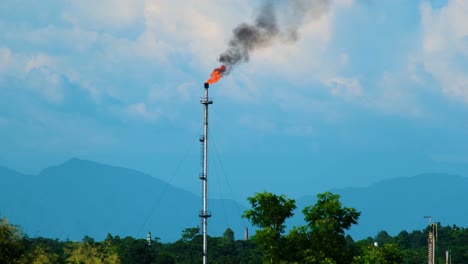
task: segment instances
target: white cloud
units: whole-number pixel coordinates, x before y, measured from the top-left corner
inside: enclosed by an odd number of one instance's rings
[[[216,61],[218,56],[226,47],[226,43],[231,34],[233,28],[241,22],[252,18],[248,15],[252,9],[247,0],[237,1],[225,1],[221,2],[213,0],[189,1],[180,0],[168,1],[153,1],[149,0],[145,2],[145,13],[144,13],[146,29],[151,31],[168,42],[168,46],[172,47],[177,54],[187,56],[185,63],[194,68],[201,68],[207,72],[218,66]]]
[[[46,101],[56,104],[63,104],[65,97],[65,90],[67,89],[68,81],[70,81],[82,88],[86,89],[91,97],[98,102],[102,92],[93,85],[88,76],[84,77],[80,70],[83,66],[76,62],[68,60],[66,57],[53,55],[41,52],[30,51],[26,52],[13,52],[8,48],[0,48],[0,56],[4,64],[0,64],[0,75],[7,75],[16,79],[21,82],[18,88],[23,89],[29,89],[41,95]],[[6,65],[5,66],[2,72],[2,65]]]
[[[55,104],[59,104],[63,103],[64,99],[64,90],[62,77],[57,73],[52,70],[46,66],[35,66],[29,73],[26,77],[27,82],[29,87],[39,92],[47,101]]]
[[[22,54],[15,53],[11,47],[4,47],[0,46],[0,76],[24,76],[25,72],[25,65],[27,61],[32,58],[26,56]]]
[[[250,1],[228,1],[204,0],[196,2],[180,0],[169,1],[149,0],[105,0],[100,2],[71,0],[62,11],[62,19],[69,23],[59,24],[52,24],[45,27],[32,29],[22,28],[21,34],[9,34],[23,45],[29,45],[30,49],[11,55],[20,58],[17,63],[26,73],[46,65],[52,71],[43,73],[42,82],[49,81],[48,85],[44,86],[43,95],[52,102],[59,103],[63,100],[59,79],[54,77],[54,73],[65,76],[89,91],[98,102],[102,94],[113,94],[114,97],[127,103],[143,101],[147,103],[132,104],[128,111],[150,119],[156,119],[160,112],[150,109],[149,103],[170,100],[176,96],[185,100],[192,98],[194,94],[187,87],[193,83],[193,75],[205,71],[207,75],[217,64],[217,56],[225,50],[233,28],[242,22],[252,22],[256,10]],[[329,80],[330,76],[334,76],[335,66],[325,66],[324,57],[333,33],[334,20],[337,19],[336,9],[349,7],[354,2],[347,0],[335,1],[329,12],[316,19],[309,20],[300,31],[301,37],[297,43],[291,44],[278,43],[271,47],[253,54],[251,63],[242,67],[230,81],[224,79],[222,95],[244,102],[255,103],[261,100],[262,90],[271,88],[258,85],[252,76],[268,71],[269,77],[287,78],[305,85],[322,80]],[[129,27],[130,35],[118,32],[121,27]],[[166,89],[172,81],[183,84]],[[148,94],[152,97],[147,101],[140,99]],[[153,70],[158,77],[151,77],[149,69]],[[342,64],[347,62],[346,56],[342,56]],[[241,82],[246,84],[241,87],[235,82]],[[307,94],[300,90],[297,94]],[[164,76],[165,81],[157,79]],[[129,83],[135,86],[129,88]]]
[[[4,47],[0,47],[0,74],[7,68],[10,63],[11,59],[11,53],[10,49]]]
[[[358,79],[356,79],[339,77],[334,77],[324,82],[325,84],[329,89],[331,94],[335,96],[338,96],[347,98],[351,98],[361,96],[363,91],[362,87]]]
[[[156,85],[151,88],[150,87],[148,98],[150,102],[160,102],[172,100],[175,95],[174,92],[174,89],[171,89],[167,87],[162,87],[158,85]]]
[[[117,29],[121,27],[127,26],[139,20],[142,13],[144,2],[143,0],[102,0],[98,1],[88,0],[73,0],[68,2],[71,4],[63,11],[62,16],[64,20],[75,25],[85,25],[90,28],[97,29]]]
[[[55,59],[44,53],[37,53],[32,55],[21,53],[13,53],[7,48],[3,48],[0,52],[0,57],[6,57],[5,61],[7,68],[3,70],[10,75],[25,81],[23,86],[19,88],[28,88],[38,93],[47,101],[54,104],[62,104],[64,99],[63,82],[60,72],[55,70],[57,67]],[[0,64],[0,73],[2,72]]]
[[[257,116],[242,116],[239,120],[238,122],[239,124],[258,131],[268,132],[275,131],[277,127],[277,125],[273,122],[269,120],[256,117]]]
[[[137,61],[141,63],[156,63],[163,64],[167,63],[168,54],[172,49],[168,43],[157,38],[157,37],[152,31],[144,31],[134,40],[132,40],[125,38],[116,37],[109,34],[101,34],[98,41],[102,46],[102,50],[100,52],[105,60],[103,63],[107,66],[112,66],[112,64],[118,64],[123,66],[128,63]]]
[[[334,0],[334,3],[339,6],[348,6],[346,7],[352,6],[355,2],[355,0]]]
[[[41,53],[39,54],[38,54],[26,62],[26,65],[25,72],[28,73],[32,70],[35,69],[40,68],[44,66],[51,67],[53,63],[51,58],[48,55]]]
[[[146,103],[140,102],[139,103],[135,103],[130,105],[127,107],[126,111],[130,116],[134,117],[141,118],[148,121],[153,121],[157,120],[160,116],[161,114],[161,110],[156,108],[154,109],[150,109],[147,105]]]
[[[91,88],[91,91],[95,96],[110,89],[121,99],[144,94],[153,86],[150,74],[141,79],[142,71],[153,69],[158,76],[164,76],[168,80],[185,77],[194,78],[180,72],[179,68],[189,68],[208,73],[215,67],[218,54],[226,47],[225,43],[231,33],[232,27],[241,21],[251,7],[244,1],[229,1],[221,4],[217,1],[207,0],[196,2],[189,2],[181,0],[169,1],[148,0],[144,1],[101,1],[97,4],[90,1],[74,1],[63,11],[64,17],[74,25],[70,28],[52,25],[42,29],[33,30],[33,34],[23,33],[35,45],[66,47],[68,51],[57,59],[61,71],[71,79]],[[119,80],[126,79],[132,81],[139,89],[128,93],[128,87],[109,80],[115,77]],[[131,37],[117,33],[119,26],[132,26]],[[186,89],[180,87],[179,95],[187,96]],[[140,100],[132,97],[130,101]],[[184,83],[192,81],[188,79]]]
[[[299,30],[300,37],[296,43],[286,43],[278,42],[267,48],[258,50],[252,55],[252,59],[250,67],[253,71],[261,74],[266,73],[269,75],[279,74],[280,76],[284,76],[291,80],[295,80],[308,81],[320,79],[329,69],[323,68],[323,59],[332,35],[333,27],[333,18],[331,13],[323,14],[319,17],[310,21]]]
[[[330,61],[330,54],[329,47],[333,37],[336,20],[340,19],[340,12],[347,8],[351,8],[353,1],[333,1],[332,6],[324,13],[319,16],[308,19],[304,25],[299,28],[299,37],[295,43],[278,40],[268,47],[256,50],[251,54],[250,63],[239,65],[232,74],[236,81],[228,76],[222,82],[224,94],[238,101],[253,103],[261,101],[266,97],[270,98],[274,93],[274,101],[282,108],[294,110],[299,102],[304,101],[304,109],[315,109],[311,111],[322,111],[317,109],[321,103],[316,102],[314,98],[309,98],[311,86],[316,87],[318,83],[328,82],[332,77],[337,75],[339,68],[345,66],[349,61],[347,54],[342,53],[337,62]],[[270,81],[277,80],[284,81],[297,91],[293,91],[285,87],[279,87]],[[298,94],[294,104],[285,103],[293,94]],[[261,80],[267,80],[266,84],[262,84]],[[250,19],[244,22],[251,22]]]
[[[193,88],[198,86],[193,83],[182,83],[176,87],[163,86],[156,84],[152,86],[149,90],[148,95],[148,102],[161,104],[162,103],[167,103],[171,104],[175,101],[189,101],[194,99],[200,97],[200,94],[196,94],[197,90]],[[198,84],[199,87],[202,84]]]
[[[377,86],[378,89],[373,93],[368,94],[361,99],[365,106],[375,109],[385,113],[395,115],[395,114],[403,116],[415,118],[416,117],[420,118],[424,116],[422,105],[418,96],[418,92],[408,81],[402,74],[385,72]]]
[[[89,51],[96,42],[99,36],[97,32],[85,28],[85,27],[78,25],[71,27],[63,25],[57,25],[51,24],[44,27],[40,27],[31,29],[29,28],[23,28],[14,35],[14,39],[20,41],[24,44],[24,42],[28,43],[32,47],[47,50],[51,50],[52,54],[55,47],[57,51],[67,51],[67,53],[81,53]]]
[[[139,68],[149,68],[170,74],[177,75],[173,68],[179,68],[181,61],[193,71],[209,73],[217,64],[216,60],[219,54],[225,50],[233,28],[242,22],[251,22],[256,11],[251,2],[246,0],[221,2],[214,0],[203,0],[195,2],[180,0],[169,1],[151,0],[126,0],[82,1],[72,0],[62,9],[62,19],[71,24],[54,24],[32,30],[22,29],[21,34],[11,34],[17,41],[30,44],[34,50],[23,55],[35,58],[27,62],[26,69],[28,71],[35,67],[46,65],[86,87],[96,97],[107,89],[122,90],[116,94],[125,94],[121,97],[130,96],[124,92],[127,88],[109,80],[109,79],[126,71],[126,77],[141,87],[143,95],[153,84],[146,82],[139,83]],[[330,76],[329,72],[334,70],[323,67],[323,54],[326,50],[331,37],[336,8],[349,7],[351,0],[336,1],[328,13],[317,19],[312,19],[301,29],[299,42],[291,45],[280,44],[253,54],[251,64],[245,68],[247,75],[271,69],[271,75],[281,72],[282,76],[294,80],[305,79],[314,81],[321,78],[316,76]],[[120,28],[130,26],[131,36],[117,33]],[[249,94],[254,96],[258,94],[256,87]],[[48,49],[49,53],[40,52],[44,46]]]
[[[308,89],[298,90],[300,89],[275,89],[271,91],[273,102],[279,105],[279,108],[284,112],[297,114],[297,118],[306,118],[314,115],[318,119],[333,122],[340,120],[343,116],[339,108],[333,107],[333,102],[330,100],[325,100],[318,98]]]
[[[460,98],[468,104],[468,15],[468,1],[462,0],[450,0],[446,6],[439,9],[434,9],[427,1],[421,5],[422,25],[423,32],[421,58],[425,70],[435,78],[439,82],[442,92],[447,95]]]
[[[312,136],[316,133],[315,132],[314,128],[310,125],[295,125],[291,126],[288,126],[284,128],[286,134],[292,136]]]

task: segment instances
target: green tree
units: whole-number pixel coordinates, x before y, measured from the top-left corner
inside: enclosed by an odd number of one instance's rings
[[[398,244],[403,248],[411,248],[411,244],[410,235],[406,230],[404,230],[400,232],[395,239],[396,239],[397,244]]]
[[[114,239],[114,237],[110,234],[108,234],[105,240],[100,243],[99,244],[99,250],[102,258],[105,259],[105,263],[121,263],[121,260],[118,254],[117,245],[117,244]]]
[[[304,218],[307,224],[305,228],[295,229],[296,237],[299,235],[304,242],[301,247],[295,249],[304,253],[305,263],[322,263],[323,260],[332,261],[339,263],[346,263],[346,260],[352,258],[350,251],[349,244],[345,236],[345,230],[347,230],[354,224],[356,224],[360,214],[356,209],[349,207],[344,207],[339,200],[340,196],[330,192],[327,192],[317,195],[317,203],[313,206],[308,206],[303,209]]]
[[[311,250],[309,245],[311,244],[309,235],[305,226],[299,226],[294,228],[290,231],[286,237],[285,251],[289,252],[286,259],[287,263],[304,263],[305,257],[306,259],[307,252]]]
[[[86,242],[74,242],[69,244],[65,250],[65,254],[69,257],[67,257],[67,263],[77,264],[98,263],[96,264],[102,263],[101,259],[99,255],[97,247],[94,244]]]
[[[240,264],[258,264],[262,263],[263,257],[263,255],[257,244],[252,240],[247,240],[245,241],[241,240],[237,240],[236,243],[236,248],[238,252],[238,258],[237,256],[238,262]]]
[[[182,240],[187,242],[193,240],[196,236],[200,234],[200,228],[198,227],[193,227],[189,228],[185,228],[182,232]]]
[[[394,239],[387,233],[389,232],[384,231],[380,231],[375,237],[374,241],[378,243],[379,245],[383,245],[388,243],[392,243]]]
[[[365,248],[363,252],[360,256],[355,256],[353,264],[398,264],[403,263],[403,255],[401,251],[396,244],[387,243],[381,247],[373,246],[375,245],[370,245]]]
[[[9,224],[7,218],[0,218],[0,263],[17,263],[21,256],[24,251],[24,246],[22,242],[22,234],[19,228],[16,227]]]
[[[102,245],[93,241],[95,240],[87,236],[86,235],[81,243],[78,242],[72,243],[64,250],[67,256],[67,263],[80,264],[117,264],[121,263],[118,254],[114,252],[104,244]]]
[[[283,252],[282,251],[285,240],[281,235],[284,231],[285,227],[285,220],[293,215],[293,211],[296,207],[294,199],[287,199],[285,195],[280,195],[280,196],[267,192],[257,193],[253,196],[247,198],[252,208],[244,212],[243,217],[248,219],[253,225],[262,228],[256,231],[255,238],[264,253],[264,262],[279,263]]]
[[[159,242],[153,242],[149,247],[146,239],[136,239],[132,237],[128,236],[124,238],[120,238],[119,236],[115,236],[112,240],[112,244],[115,245],[116,251],[118,254],[121,263],[144,264],[154,263],[157,255],[156,251],[160,246]]]
[[[182,238],[175,242],[164,246],[162,250],[175,258],[176,263],[200,263],[202,260],[202,252],[203,238],[200,232],[200,227],[193,227],[191,228],[185,228],[182,232]],[[208,235],[208,243],[210,244],[211,239]],[[209,249],[208,259],[212,253]]]
[[[51,252],[51,250],[50,249],[40,245],[35,245],[32,251],[29,252],[22,257],[20,263],[29,264],[54,264],[59,263],[59,258],[58,254]]]
[[[175,258],[170,254],[166,252],[163,252],[157,255],[155,262],[157,264],[176,264]]]
[[[234,236],[234,231],[228,227],[223,234],[222,238],[210,238],[210,245],[211,251],[209,255],[209,262],[224,264],[235,264],[239,263],[237,256],[237,251]]]

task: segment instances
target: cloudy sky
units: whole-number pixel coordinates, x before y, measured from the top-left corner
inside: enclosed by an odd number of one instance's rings
[[[468,0],[330,0],[310,1],[315,7],[299,22],[296,42],[281,36],[251,52],[249,61],[235,66],[230,74],[209,89],[215,103],[210,108],[210,193],[215,196],[231,195],[240,200],[256,192],[266,190],[295,197],[338,187],[366,186],[383,179],[408,176],[428,172],[444,172],[468,175]],[[260,12],[262,0],[170,0],[43,0],[1,0],[0,5],[0,151],[0,165],[29,174],[37,174],[45,167],[60,164],[73,157],[139,170],[196,193],[200,191],[200,149],[198,138],[202,131],[202,105],[198,102],[203,94],[203,84],[213,69],[219,66],[218,57],[227,47],[235,27],[241,23],[253,23]],[[276,15],[281,30],[287,30],[292,14],[280,2]]]

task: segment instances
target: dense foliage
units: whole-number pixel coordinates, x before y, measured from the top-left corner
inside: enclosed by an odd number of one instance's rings
[[[293,216],[293,210],[296,208],[295,201],[291,199],[287,199],[284,195],[279,196],[268,192],[254,194],[253,198],[249,196],[248,200],[252,207],[250,210],[246,210],[243,216],[251,221],[253,225],[262,228],[255,233],[255,241],[260,247],[264,255],[264,262],[274,263],[278,263],[288,252],[285,251],[285,241],[282,235],[286,226],[284,224],[287,218]]]
[[[374,236],[357,242],[345,234],[347,230],[357,223],[360,213],[354,208],[343,206],[339,200],[340,196],[328,192],[318,195],[316,204],[306,207],[302,211],[306,225],[292,228],[286,235],[285,220],[293,215],[295,201],[283,195],[279,196],[268,192],[263,192],[247,198],[252,207],[242,215],[259,228],[250,240],[235,240],[234,231],[228,228],[221,237],[209,237],[208,242],[209,253],[208,258],[209,263],[229,264],[234,263],[248,264],[265,263],[315,263],[386,264],[401,263],[406,264],[427,263],[427,239],[429,228],[410,232],[402,231],[394,237],[383,230]],[[23,234],[19,227],[12,225],[4,218],[0,218],[0,263],[33,263],[37,264],[58,263],[154,263],[158,264],[193,263],[201,263],[202,239],[198,228],[194,227],[183,229],[180,240],[170,243],[162,243],[157,239],[153,239],[149,245],[147,239],[123,238],[109,234],[102,242],[86,236],[80,242],[72,241],[62,241],[46,238],[30,238]],[[450,251],[452,263],[468,263],[468,229],[456,226],[442,226],[438,223],[438,238],[436,248],[436,263],[445,263],[445,251]]]

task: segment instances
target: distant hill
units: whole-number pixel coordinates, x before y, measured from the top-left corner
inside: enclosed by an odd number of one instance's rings
[[[72,159],[61,165],[47,168],[38,175],[25,175],[0,166],[0,217],[7,217],[11,223],[20,225],[29,236],[39,236],[62,239],[79,240],[88,235],[98,240],[104,239],[107,233],[122,236],[145,237],[147,232],[151,231],[154,237],[160,237],[163,242],[175,241],[181,237],[182,230],[188,227],[201,226],[198,214],[202,207],[200,197],[164,182],[154,177],[134,170],[106,165],[84,160]],[[454,224],[468,228],[468,208],[464,204],[468,199],[468,178],[460,176],[443,174],[423,174],[412,177],[382,181],[368,187],[337,189],[330,191],[341,195],[341,201],[345,206],[353,207],[362,212],[358,226],[353,226],[349,233],[356,240],[376,235],[380,231],[384,230],[393,235],[403,230],[410,231],[424,229],[429,222],[423,217],[429,215],[444,225]],[[246,225],[251,229],[247,220],[240,218],[245,208],[236,201],[214,199],[209,201],[209,208],[213,215],[208,221],[208,233],[213,236],[221,236],[227,227],[234,230],[237,239],[241,239]],[[306,206],[316,204],[316,194],[298,199],[294,218],[287,221],[288,228],[304,224],[301,210]]]
[[[36,176],[25,175],[0,166],[0,178],[2,189],[0,193],[0,216],[8,218],[11,223],[20,225],[29,236],[39,236],[62,239],[81,240],[85,234],[99,240],[104,239],[108,233],[121,236],[146,237],[146,232],[151,231],[154,237],[160,237],[163,242],[180,239],[182,230],[188,227],[201,226],[197,213],[203,208],[200,197],[170,185],[151,176],[131,169],[109,166],[85,160],[73,159],[59,166],[49,167]],[[246,209],[234,201],[214,199],[209,201],[209,209],[213,215],[209,220],[208,233],[220,237],[227,227],[233,229],[237,238],[242,239],[246,221],[241,219],[241,214]]]
[[[440,174],[422,174],[413,177],[385,180],[364,188],[354,188],[336,189],[330,191],[341,195],[340,199],[344,206],[356,208],[361,214],[358,225],[352,227],[349,233],[355,239],[362,239],[369,236],[373,237],[380,231],[386,230],[390,235],[396,235],[403,230],[411,231],[424,229],[428,223],[428,219],[424,219],[424,216],[432,216],[433,221],[439,222],[443,225],[456,225],[468,228],[468,208],[465,204],[468,200],[468,178],[456,175]],[[298,209],[295,218],[290,221],[290,225],[303,225],[303,216],[301,211],[305,206],[315,204],[316,196],[306,196],[297,201]]]

